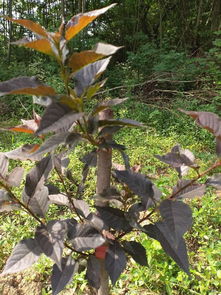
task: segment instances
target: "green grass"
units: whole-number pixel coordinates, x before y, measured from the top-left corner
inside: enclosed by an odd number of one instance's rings
[[[146,249],[147,253],[148,267],[140,267],[131,259],[116,285],[113,289],[112,294],[120,294],[134,295],[140,292],[145,295],[190,295],[194,294],[205,295],[221,295],[221,264],[220,260],[221,246],[220,236],[221,220],[220,216],[221,202],[220,195],[215,194],[213,190],[209,190],[203,198],[189,202],[193,211],[194,223],[190,232],[186,234],[186,238],[188,247],[191,267],[191,278],[181,271],[178,267],[163,251],[159,243],[149,238],[144,234],[134,234],[131,238],[140,241]],[[183,114],[175,110],[180,107],[196,110],[198,105],[195,101],[189,105],[179,100],[174,103],[171,111],[151,107],[134,101],[130,99],[124,106],[116,108],[116,116],[132,118],[143,122],[148,126],[144,128],[126,128],[120,131],[115,138],[118,143],[123,144],[127,147],[127,152],[130,158],[132,166],[137,164],[141,165],[141,172],[149,176],[162,192],[165,198],[177,181],[177,174],[154,157],[155,154],[163,154],[169,151],[178,142],[182,147],[191,149],[197,157],[198,164],[204,169],[210,165],[215,159],[213,137],[207,132],[194,125],[193,121]],[[20,211],[13,213],[0,213],[0,269],[2,268],[13,248],[22,238],[32,237],[36,222],[25,213]],[[32,138],[26,135],[1,132],[0,150],[2,151],[17,147],[27,142],[32,142]],[[40,274],[44,283],[43,295],[52,294],[49,281],[51,262],[46,257],[42,256],[39,262],[32,267],[33,271]],[[70,294],[86,294],[87,287],[84,278],[84,274],[79,274],[70,286]],[[81,177],[79,171],[83,164],[77,159],[87,151],[80,145],[72,156],[71,166],[77,180]],[[91,170],[85,193],[88,198],[95,194],[95,169]],[[52,206],[47,218],[55,218],[60,211],[56,206]],[[205,105],[198,108],[202,110],[214,111],[214,106]],[[113,157],[115,162],[123,163],[118,153],[114,151]],[[29,162],[21,164],[26,168],[31,167]],[[64,218],[69,214],[64,210]],[[16,122],[7,122],[9,126]],[[16,190],[19,196],[22,191]],[[193,177],[195,172],[190,172]]]

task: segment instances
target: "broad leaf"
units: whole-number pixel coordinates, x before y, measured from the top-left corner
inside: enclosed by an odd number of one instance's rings
[[[197,124],[202,127],[206,129],[211,132],[214,136],[219,137],[221,136],[221,121],[218,115],[215,114],[211,112],[199,112],[191,111],[179,110],[186,114],[190,116],[195,119]]]
[[[183,166],[194,166],[194,163],[184,154],[182,154],[174,152],[170,152],[165,155],[161,156],[159,155],[155,155],[156,158],[165,163],[168,164],[173,167],[176,168]]]
[[[8,185],[13,187],[17,187],[20,186],[21,182],[23,178],[24,172],[24,168],[20,167],[17,167],[13,169],[7,177],[6,180]]]
[[[54,95],[56,94],[53,88],[50,87],[43,84],[35,77],[17,77],[19,78],[14,78],[7,81],[3,82],[0,83],[0,96],[6,95],[9,94],[24,94],[40,96],[49,95]]]
[[[217,136],[216,141],[216,153],[218,157],[221,157],[221,138],[218,138]]]
[[[40,116],[35,113],[34,114],[34,119],[30,120],[25,120],[21,119],[22,123],[22,125],[14,126],[15,127],[10,127],[6,130],[18,132],[29,133],[33,134],[38,128],[41,118]]]
[[[60,270],[56,264],[53,265],[53,267],[51,279],[52,289],[53,295],[57,295],[59,293],[64,289],[66,285],[70,283],[73,277],[73,276],[78,270],[79,264],[70,256],[66,258],[62,258],[61,264],[61,268]]]
[[[77,251],[84,251],[97,248],[98,247],[105,243],[106,240],[104,239],[102,235],[97,233],[89,236],[81,237],[77,237],[72,240],[72,244],[73,248]]]
[[[126,257],[124,250],[120,246],[118,243],[119,242],[115,242],[109,246],[105,260],[105,266],[108,273],[110,277],[112,284],[114,285],[122,272],[123,272],[126,267],[127,260]]]
[[[103,127],[100,131],[98,135],[99,137],[103,137],[107,136],[112,135],[121,129],[124,126],[106,126],[108,127]]]
[[[41,25],[30,20],[22,19],[14,19],[10,17],[4,17],[8,20],[12,22],[14,22],[24,27],[25,27],[30,30],[36,34],[41,36],[46,37],[48,36],[47,32]]]
[[[100,15],[104,13],[109,9],[115,6],[117,4],[112,4],[108,6],[101,9],[96,10],[85,13],[81,13],[74,16],[68,22],[65,28],[66,28],[65,37],[68,40],[72,39],[76,34],[77,34],[85,27],[89,24],[96,18]]]
[[[161,245],[164,250],[179,266],[182,269],[188,274],[189,274],[189,265],[186,246],[183,238],[180,239],[179,244],[175,248],[173,234],[171,231],[164,222],[157,222],[156,224],[152,224],[144,226],[145,231],[150,237],[155,239],[159,241]]]
[[[69,129],[74,122],[78,120],[82,117],[83,113],[79,113],[73,112],[73,110],[67,105],[59,102],[55,102],[50,105],[47,108],[44,114],[43,115],[39,128],[36,133],[38,135],[44,134],[49,132],[60,131],[64,129],[62,128]]]
[[[79,214],[85,218],[87,218],[87,217],[90,213],[90,208],[88,204],[83,200],[79,200],[73,199],[73,202],[75,209],[78,213]]]
[[[29,267],[36,262],[39,258],[42,252],[37,243],[34,239],[25,239],[21,241],[16,245],[7,261],[2,274],[6,274],[18,272],[23,270]]]
[[[5,200],[7,201],[0,201],[0,212],[9,212],[15,210],[20,210],[20,208],[21,208],[19,204],[15,203],[16,202],[9,201]]]
[[[194,155],[191,151],[187,149],[182,149],[178,144],[171,149],[172,154],[173,153],[177,153],[178,155],[182,155],[186,156],[190,161],[190,164],[192,161],[192,165],[189,165],[195,167],[197,166],[194,164],[195,160],[195,156]],[[176,171],[177,171],[180,178],[181,178],[187,174],[189,170],[189,166],[187,165],[183,165],[179,167],[175,167]],[[183,158],[186,159],[185,157]],[[182,157],[184,156],[180,156]]]
[[[191,181],[192,180],[182,180],[178,182],[178,184],[174,187],[173,191],[173,195],[174,195],[176,199],[184,199],[186,198],[191,199],[196,197],[200,197],[204,195],[206,190],[206,185],[202,184],[193,184],[189,185]]]
[[[3,153],[10,159],[19,160],[25,160],[38,161],[42,159],[42,157],[43,156],[39,155],[34,156],[33,153],[39,148],[39,144],[26,144],[14,150],[7,152]]]
[[[42,185],[42,186],[37,188],[34,193],[30,199],[26,194],[24,190],[22,197],[24,203],[37,215],[41,217],[45,217],[45,215],[48,209],[49,205],[48,193],[48,189],[47,187]]]
[[[110,57],[109,57],[93,63],[86,66],[74,74],[73,78],[74,77],[76,81],[76,84],[75,91],[78,97],[80,97],[87,89],[106,69],[110,61]]]
[[[116,176],[119,181],[125,183],[129,188],[135,194],[141,197],[141,201],[144,206],[147,207],[149,199],[152,199],[154,196],[153,184],[152,183],[145,175],[139,173],[135,173],[131,171],[127,170],[121,170],[123,171],[115,170],[114,171]]]
[[[35,167],[33,167],[26,177],[25,190],[26,195],[31,198],[34,194],[38,187],[38,186],[41,187],[43,183],[44,183],[53,167],[53,163],[52,158],[51,156],[48,156],[44,158],[39,162],[37,163]]]
[[[68,197],[60,193],[61,194],[52,194],[48,196],[49,200],[49,203],[51,203],[59,205],[70,206],[69,200]]]
[[[44,39],[39,39],[32,41],[26,38],[24,38],[11,43],[13,44],[26,47],[27,48],[33,49],[42,53],[53,56],[54,54],[52,50],[51,45],[49,41],[50,40]]]
[[[92,167],[96,167],[97,165],[97,151],[95,150],[92,151],[83,156],[84,157],[80,160],[88,166]]]
[[[147,266],[146,250],[145,249],[140,243],[133,241],[123,241],[123,246],[126,252],[128,252],[136,262],[143,266]]]
[[[8,158],[4,153],[0,153],[0,177],[3,178],[5,177],[8,172],[8,167],[9,163]]]
[[[94,213],[90,213],[87,217],[87,219],[92,226],[97,230],[100,232],[105,228],[105,225],[103,220],[95,214]]]
[[[11,198],[9,194],[6,190],[0,189],[0,202],[4,201],[8,201],[12,199]]]
[[[128,98],[121,99],[119,98],[114,98],[116,99],[112,99],[110,100],[104,101],[97,105],[97,106],[93,113],[95,114],[98,113],[103,110],[107,108],[111,108],[111,107],[122,103],[126,101]]]
[[[65,132],[63,133],[59,133],[54,135],[50,137],[45,141],[44,142],[40,147],[35,153],[33,153],[34,156],[39,155],[45,154],[45,153],[53,151],[60,145],[64,143],[66,143],[65,142],[67,138],[70,134],[69,132]]]
[[[63,242],[67,233],[67,223],[64,221],[58,221],[54,220],[56,221],[51,221],[46,225],[48,226],[39,226],[37,229],[35,233],[35,239],[37,242],[43,253],[53,260],[59,267],[61,269],[62,254],[64,246]]]
[[[116,230],[128,232],[132,230],[132,228],[129,223],[127,219],[125,218],[124,211],[121,211],[120,209],[109,207],[100,207],[96,206],[97,211],[98,209],[99,215],[99,216],[104,222],[107,226]]]
[[[192,213],[190,207],[186,204],[180,201],[167,200],[163,200],[165,201],[162,201],[159,207],[160,213],[163,219],[165,224],[167,225],[171,232],[174,238],[174,243],[176,248],[179,244],[179,242],[185,232],[191,227],[192,223]]]
[[[99,125],[100,127],[107,126],[119,126],[136,127],[143,127],[145,126],[141,123],[137,121],[129,119],[111,119],[107,120],[99,120]]]
[[[93,255],[90,255],[87,261],[87,265],[86,278],[90,286],[91,286],[96,289],[99,289],[100,287],[100,263],[98,259]]]
[[[93,50],[89,50],[80,52],[78,53],[74,53],[69,59],[69,67],[73,70],[71,71],[75,72],[86,66],[91,63],[93,63],[102,58],[106,56],[108,56],[113,54],[121,47],[116,47],[112,45],[102,43],[98,43]]]
[[[215,174],[211,177],[207,179],[206,184],[206,185],[211,186],[219,190],[221,189],[221,173],[217,173]]]

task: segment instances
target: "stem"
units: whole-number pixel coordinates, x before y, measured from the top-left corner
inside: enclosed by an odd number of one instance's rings
[[[216,162],[210,167],[201,173],[198,174],[198,176],[191,180],[189,183],[182,187],[174,193],[173,193],[167,198],[170,199],[174,199],[177,195],[178,194],[182,191],[188,187],[192,185],[198,180],[209,173],[210,172],[216,168],[220,166],[221,166],[221,162],[220,160]]]
[[[64,189],[69,201],[73,208],[76,214],[81,221],[83,220],[82,218],[77,211],[76,207],[75,206],[71,196],[67,188],[64,180],[62,176],[59,172],[58,169],[55,168],[55,169],[62,184]]]

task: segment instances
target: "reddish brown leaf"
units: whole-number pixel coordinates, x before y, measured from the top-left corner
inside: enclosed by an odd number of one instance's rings
[[[30,20],[22,19],[15,19],[8,17],[4,17],[8,20],[16,23],[24,27],[25,27],[38,35],[45,37],[47,37],[47,33],[46,31],[41,25]]]
[[[41,96],[54,95],[56,94],[54,89],[51,87],[43,84],[35,77],[17,77],[19,78],[14,78],[0,83],[0,96],[1,96],[9,94],[24,94]]]
[[[221,137],[221,120],[218,115],[215,114],[211,112],[200,112],[190,111],[180,110],[184,113],[194,118],[195,119],[197,124],[202,127],[206,129],[212,133],[213,135],[217,137]]]
[[[72,68],[73,72],[75,72],[79,70],[83,67],[91,63],[95,62],[100,59],[106,56],[108,56],[113,54],[121,47],[116,47],[112,45],[102,43],[98,43],[93,50],[89,50],[80,52],[79,53],[75,53],[70,57],[69,62],[69,67]]]
[[[26,38],[13,42],[11,43],[13,44],[23,46],[28,48],[36,50],[45,54],[52,55],[53,55],[53,50],[52,52],[51,46],[49,40],[45,39],[40,39],[32,41],[30,41]]]
[[[83,14],[81,13],[72,17],[70,21],[69,20],[66,26],[65,38],[68,40],[72,39],[75,35],[79,33],[79,32],[96,18],[100,15],[104,13],[111,8],[117,4],[112,4],[108,6],[101,9],[96,10],[88,12]]]

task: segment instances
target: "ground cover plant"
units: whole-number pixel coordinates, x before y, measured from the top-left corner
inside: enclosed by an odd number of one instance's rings
[[[190,275],[186,244],[183,236],[192,226],[192,213],[188,202],[184,203],[183,200],[204,196],[207,186],[220,186],[220,175],[215,175],[205,181],[205,176],[211,173],[220,166],[220,119],[215,113],[180,110],[181,112],[194,118],[198,125],[210,131],[215,137],[218,160],[204,168],[198,164],[192,152],[177,145],[173,146],[170,151],[164,155],[155,155],[156,158],[174,168],[177,173],[177,182],[162,200],[160,191],[151,179],[140,173],[139,166],[131,166],[123,144],[113,139],[113,135],[125,127],[135,127],[144,128],[143,124],[131,119],[113,119],[110,107],[126,102],[126,99],[101,100],[92,109],[88,109],[88,103],[103,85],[105,81],[96,82],[108,65],[110,58],[119,48],[111,45],[100,43],[93,50],[70,54],[67,47],[67,42],[95,18],[114,5],[99,10],[74,16],[67,24],[63,23],[57,33],[48,33],[41,26],[30,21],[9,19],[28,28],[41,37],[33,41],[20,41],[16,43],[40,51],[54,57],[60,66],[64,87],[62,94],[56,92],[53,88],[42,83],[34,77],[18,77],[0,84],[0,95],[15,94],[33,95],[34,102],[46,108],[42,117],[33,112],[33,120],[22,119],[22,124],[8,128],[7,131],[22,132],[35,135],[36,142],[28,143],[11,151],[1,153],[1,211],[22,210],[32,216],[37,224],[31,237],[24,238],[16,245],[3,270],[3,275],[23,270],[34,264],[43,253],[53,261],[51,280],[53,294],[58,294],[72,279],[76,273],[86,267],[86,277],[90,286],[98,290],[98,294],[108,294],[108,274],[114,286],[121,274],[126,268],[128,255],[142,266],[148,266],[146,250],[141,243],[133,239],[133,232],[140,232],[148,241],[157,240],[164,250],[178,265],[183,271]],[[75,179],[74,172],[70,167],[69,157],[78,144],[85,144],[85,154],[81,160],[83,164],[81,181]],[[26,175],[24,187],[20,198],[16,187],[20,186],[24,171],[23,167],[16,167],[8,172],[9,160],[33,161],[33,167]],[[90,197],[84,198],[84,190],[90,168],[97,165],[97,178],[96,191]],[[111,175],[111,150],[115,150],[122,156],[123,165],[115,164]],[[192,178],[182,179],[192,168]],[[67,210],[56,210],[57,206],[65,206]],[[110,185],[110,176],[114,185]]]

